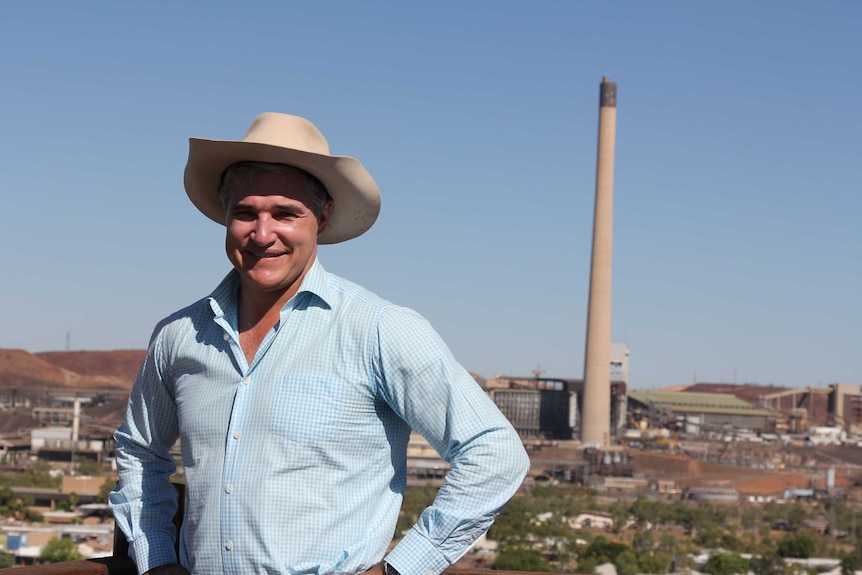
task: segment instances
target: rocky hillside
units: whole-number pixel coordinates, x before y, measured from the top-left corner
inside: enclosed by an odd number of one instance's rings
[[[30,353],[23,350],[9,349],[0,349],[0,388],[97,388],[130,389],[146,354],[145,350],[84,351]]]

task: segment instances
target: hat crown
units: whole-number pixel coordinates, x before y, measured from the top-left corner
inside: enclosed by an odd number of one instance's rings
[[[329,155],[329,146],[321,132],[310,122],[304,118],[288,114],[267,112],[257,116],[249,128],[244,138],[243,142],[264,144],[324,155]]]

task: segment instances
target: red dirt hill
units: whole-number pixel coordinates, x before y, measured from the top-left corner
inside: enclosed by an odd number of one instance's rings
[[[9,349],[0,349],[0,387],[25,389],[44,388],[108,388],[131,389],[138,371],[146,353],[145,350],[93,351],[29,353],[23,350]]]
[[[33,354],[49,363],[85,376],[95,376],[114,377],[128,383],[129,389],[137,376],[146,355],[146,350],[113,350],[111,351],[66,351],[44,352]]]

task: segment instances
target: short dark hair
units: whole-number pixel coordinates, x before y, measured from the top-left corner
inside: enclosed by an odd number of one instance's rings
[[[322,215],[324,207],[331,197],[322,182],[314,175],[300,168],[286,164],[248,161],[231,164],[222,174],[218,194],[223,208],[227,209],[227,203],[234,186],[239,182],[246,182],[250,180],[256,175],[262,173],[273,173],[283,175],[299,172],[304,176],[306,183],[306,190],[309,194],[311,199],[311,210],[318,219]]]

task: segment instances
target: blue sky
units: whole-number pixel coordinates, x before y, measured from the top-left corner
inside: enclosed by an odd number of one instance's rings
[[[604,74],[619,82],[615,198],[613,338],[630,344],[632,387],[651,388],[702,381],[749,382],[795,386],[861,382],[862,183],[861,3],[846,1],[609,2],[541,1],[392,2],[6,2],[0,10],[0,264],[0,347],[37,351],[71,349],[145,348],[155,321],[208,293],[228,270],[221,228],[197,213],[183,192],[182,177],[189,137],[240,140],[254,116],[265,110],[305,115],[324,132],[334,153],[358,157],[376,178],[384,196],[380,220],[364,237],[320,249],[324,266],[428,317],[466,368],[484,375],[523,375],[540,366],[550,377],[582,376],[595,170],[598,88]]]

